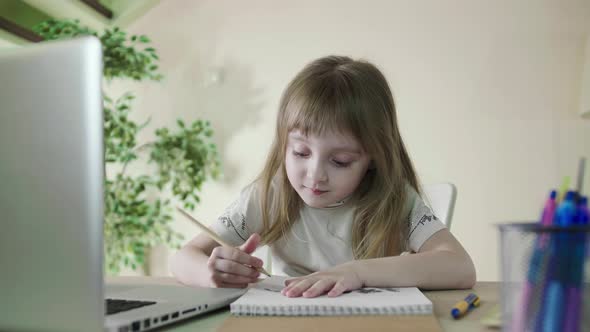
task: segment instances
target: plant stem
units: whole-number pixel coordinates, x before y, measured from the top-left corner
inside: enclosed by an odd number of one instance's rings
[[[139,152],[147,147],[152,145],[156,143],[154,142],[147,142],[149,143],[145,143],[135,148],[134,147],[134,152],[139,153]],[[124,163],[122,170],[120,174],[123,176],[125,173],[128,165],[130,161],[129,160]]]

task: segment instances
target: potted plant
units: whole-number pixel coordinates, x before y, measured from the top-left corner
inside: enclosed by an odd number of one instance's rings
[[[130,91],[115,99],[109,98],[103,91],[105,166],[105,206],[104,210],[105,270],[110,274],[116,274],[125,266],[134,270],[145,265],[147,250],[158,244],[164,244],[177,249],[183,237],[171,228],[172,217],[171,198],[179,199],[185,208],[192,210],[199,201],[199,192],[204,181],[218,177],[220,168],[216,146],[212,141],[212,130],[208,121],[198,120],[188,124],[179,119],[175,129],[161,128],[155,130],[156,140],[139,144],[136,138],[138,133],[148,125],[149,119],[140,125],[129,118],[135,96]],[[159,56],[146,35],[129,35],[118,27],[107,28],[100,34],[86,27],[81,26],[79,20],[48,20],[34,27],[35,31],[46,40],[72,38],[83,35],[93,35],[100,39],[103,49],[103,74],[106,84],[115,79],[130,79],[136,81],[152,80],[159,81],[163,77],[158,71]],[[141,161],[140,155],[145,155],[148,163],[155,165],[153,173],[143,174],[134,167],[132,172],[129,165]]]

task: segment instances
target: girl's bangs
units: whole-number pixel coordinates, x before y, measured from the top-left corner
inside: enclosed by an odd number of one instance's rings
[[[288,103],[286,112],[287,116],[285,125],[288,133],[294,130],[299,130],[303,135],[308,136],[309,134],[318,135],[322,135],[327,132],[347,132],[359,138],[358,122],[354,118],[354,112],[346,101],[335,97],[330,98],[319,93],[314,94],[313,91],[310,95],[296,96]]]

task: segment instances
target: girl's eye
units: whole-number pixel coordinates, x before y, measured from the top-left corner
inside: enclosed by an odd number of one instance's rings
[[[336,167],[342,168],[346,168],[346,167],[350,166],[351,163],[349,162],[343,162],[336,160],[331,161],[336,165]]]
[[[297,156],[298,157],[306,157],[310,154],[306,153],[300,152],[293,150],[293,155]]]

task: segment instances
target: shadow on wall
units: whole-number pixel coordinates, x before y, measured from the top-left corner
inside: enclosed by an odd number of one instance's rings
[[[175,68],[176,73],[170,73],[167,78],[173,82],[178,82],[179,86],[172,86],[168,91],[175,96],[171,103],[177,117],[183,118],[190,122],[197,119],[210,120],[214,135],[214,141],[217,146],[222,165],[223,175],[219,182],[226,184],[232,184],[238,176],[241,168],[238,161],[228,159],[228,152],[233,138],[241,132],[255,130],[255,126],[261,121],[264,103],[260,101],[263,90],[253,86],[251,71],[243,65],[227,60],[222,66],[214,66],[207,64],[197,64],[186,70]],[[191,63],[187,61],[183,63]]]

